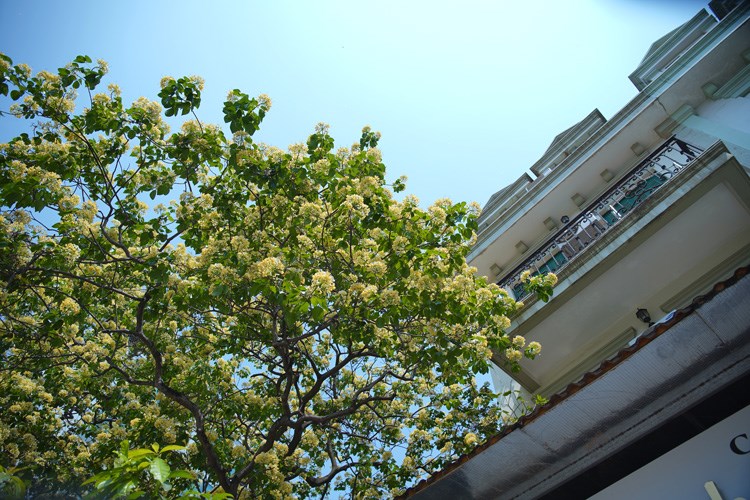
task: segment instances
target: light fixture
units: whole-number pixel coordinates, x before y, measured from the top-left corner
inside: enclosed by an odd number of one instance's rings
[[[563,224],[567,224],[570,220],[570,218],[566,215],[565,215],[561,217],[561,221]]]
[[[639,308],[636,312],[636,317],[641,321],[647,324],[648,324],[649,327],[654,325],[654,324],[651,320],[650,314],[649,314],[648,310],[643,308]]]

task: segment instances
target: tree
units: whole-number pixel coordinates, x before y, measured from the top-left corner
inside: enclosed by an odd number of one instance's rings
[[[504,414],[490,388],[477,386],[473,373],[487,371],[491,351],[505,352],[510,364],[539,353],[540,346],[503,333],[518,305],[501,289],[475,273],[464,261],[476,227],[477,208],[441,199],[424,211],[412,196],[397,202],[391,195],[377,146],[379,135],[366,127],[358,144],[336,151],[326,126],[319,125],[306,142],[283,151],[252,140],[271,100],[231,90],[223,108],[231,139],[217,126],[202,123],[196,116],[203,82],[196,77],[162,79],[159,104],[142,98],[125,107],[116,85],[98,93],[107,66],[82,55],[56,73],[32,72],[3,55],[0,60],[0,93],[15,101],[8,113],[33,122],[29,131],[0,146],[0,452],[3,467],[28,467],[31,491],[41,494],[75,490],[97,470],[123,467],[112,462],[123,441],[147,448],[152,443],[188,445],[175,467],[192,471],[199,491],[223,491],[240,498],[323,496],[334,488],[362,497],[380,497],[447,463],[499,428]],[[191,116],[171,135],[165,117]],[[549,291],[551,281],[537,281],[536,288]],[[78,89],[84,92],[86,104],[76,101]],[[395,192],[404,189],[400,179],[391,185]]]

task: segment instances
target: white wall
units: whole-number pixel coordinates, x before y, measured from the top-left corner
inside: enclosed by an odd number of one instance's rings
[[[708,494],[706,483],[712,481],[722,500],[733,500],[739,498],[750,499],[750,405],[689,440],[593,496],[590,500],[671,500],[718,500]],[[735,451],[731,450],[733,441]]]
[[[738,160],[743,165],[750,166],[750,96],[731,98],[732,99],[708,100],[699,107],[696,114],[690,117],[683,123],[683,127],[678,133],[679,137],[694,145],[705,147],[719,139],[725,143],[728,149]]]

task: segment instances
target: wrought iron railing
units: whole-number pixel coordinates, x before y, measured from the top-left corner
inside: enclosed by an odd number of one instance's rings
[[[676,138],[672,137],[640,163],[622,179],[558,231],[538,250],[532,254],[498,283],[502,287],[512,291],[518,301],[527,295],[520,278],[523,271],[528,270],[534,275],[542,273],[557,272],[566,266],[578,255],[626,216],[630,212],[681,171],[703,151]]]

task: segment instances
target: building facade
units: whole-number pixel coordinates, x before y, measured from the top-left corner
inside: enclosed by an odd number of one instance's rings
[[[641,92],[609,121],[597,109],[555,138],[542,158],[514,183],[498,192],[487,202],[479,222],[478,242],[468,259],[478,272],[495,280],[526,307],[513,321],[511,332],[541,342],[545,353],[538,359],[522,363],[522,373],[511,376],[503,372],[504,360],[498,357],[493,377],[499,389],[514,387],[549,397],[630,343],[650,325],[635,315],[638,310],[646,311],[653,322],[659,321],[750,261],[750,181],[750,33],[745,6],[741,4],[720,21],[706,10],[654,43],[630,79]],[[555,272],[559,279],[554,298],[546,304],[526,295],[519,276],[526,270],[536,273]]]
[[[750,498],[750,232],[750,3],[743,1],[715,2],[654,43],[630,78],[640,93],[608,120],[597,109],[555,138],[529,172],[491,197],[480,218],[477,242],[467,260],[525,305],[512,320],[509,333],[542,343],[542,355],[533,361],[523,360],[520,373],[512,373],[499,353],[492,374],[498,392],[513,391],[550,397],[549,402],[438,474],[411,489],[406,496],[418,498],[673,498],[718,499]],[[559,278],[554,297],[546,303],[528,295],[521,281],[521,273],[555,273]]]

